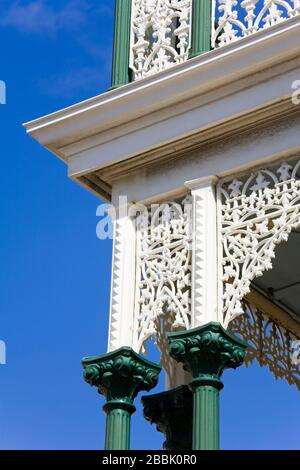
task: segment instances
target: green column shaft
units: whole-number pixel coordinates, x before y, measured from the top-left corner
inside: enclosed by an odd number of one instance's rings
[[[104,411],[107,413],[106,426],[105,450],[130,450],[130,434],[131,414],[135,411],[135,407],[131,405],[116,403],[107,403],[104,407]]]
[[[219,450],[219,392],[223,388],[223,384],[220,379],[225,369],[235,369],[242,365],[244,358],[247,344],[225,330],[221,324],[216,322],[211,322],[202,326],[186,331],[168,333],[170,357],[183,364],[184,369],[191,372],[193,377],[190,387],[193,393],[193,450]]]
[[[212,10],[212,4],[211,0],[194,0],[192,10],[192,34],[191,47],[189,55],[190,59],[210,50],[211,48],[211,32]]]
[[[194,387],[194,391],[193,402],[194,403],[193,410],[193,450],[219,450],[220,444],[219,407],[219,389],[208,385]]]
[[[84,369],[84,380],[92,386],[97,387],[99,393],[105,396],[107,401],[103,408],[107,415],[106,432],[106,440],[105,444],[106,450],[128,450],[130,446],[130,426],[131,416],[135,411],[134,400],[140,391],[144,390],[148,391],[156,386],[161,367],[145,359],[134,351],[132,348],[124,346],[118,349],[99,356],[95,356],[83,359],[82,362]]]
[[[112,75],[112,84],[111,88],[116,88],[130,82],[129,67],[130,37],[131,17],[131,8],[132,0],[115,0],[115,15],[114,38],[113,54]]]

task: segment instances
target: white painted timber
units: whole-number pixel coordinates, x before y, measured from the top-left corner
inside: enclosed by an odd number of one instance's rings
[[[80,181],[80,177],[99,171],[102,179],[101,171],[111,167],[110,182],[118,175],[119,166],[127,162],[133,167],[148,155],[154,160],[159,160],[163,150],[173,154],[178,151],[211,139],[221,137],[226,124],[228,131],[254,125],[258,116],[282,113],[282,109],[291,108],[291,83],[300,77],[300,18],[297,17],[218,49],[209,52],[170,69],[91,99],[61,111],[25,124],[28,133],[69,164],[69,176]]]
[[[218,179],[214,177],[211,177],[203,179],[190,181],[185,184],[191,191],[193,202],[193,216],[192,265],[192,327],[196,327],[212,321],[218,321],[217,303],[218,299],[217,289],[218,285],[217,272],[217,214],[216,191],[215,185]]]
[[[111,294],[108,351],[115,350],[122,346],[132,346],[134,308],[135,286],[135,247],[136,243],[135,228],[132,220],[128,215],[119,214],[114,222],[114,237],[113,258],[112,271]]]

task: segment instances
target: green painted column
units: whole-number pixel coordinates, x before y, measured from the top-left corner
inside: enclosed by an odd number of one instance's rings
[[[183,332],[172,333],[168,334],[170,355],[178,362],[183,363],[184,369],[190,371],[193,377],[190,387],[193,393],[193,450],[218,450],[220,446],[219,391],[223,388],[223,384],[220,379],[225,368],[236,368],[242,365],[247,344],[226,331],[219,323],[212,322],[200,327]]]
[[[131,416],[136,410],[134,406],[128,403],[121,403],[118,401],[114,402],[108,402],[103,408],[107,414],[106,427],[105,448],[108,450],[125,450],[130,448],[130,432]]]
[[[212,10],[212,0],[193,0],[192,9],[192,30],[191,47],[189,55],[189,59],[195,57],[203,53],[211,50],[211,32]]]
[[[82,362],[84,369],[84,379],[92,386],[97,387],[99,393],[104,395],[107,401],[103,408],[107,415],[105,447],[106,450],[129,450],[130,446],[130,429],[131,415],[136,411],[133,402],[138,393],[143,390],[148,391],[156,386],[161,367],[145,359],[136,353],[129,347],[124,347],[115,351],[99,356],[88,358],[84,358]]]
[[[223,386],[221,382],[216,381],[216,383],[209,385],[208,381],[195,379],[191,384],[191,388],[193,392],[193,449],[198,450],[217,450],[220,446],[219,412],[219,391]]]
[[[112,82],[111,89],[117,88],[130,82],[129,60],[130,48],[131,11],[132,0],[115,0],[115,15],[114,38],[113,52],[112,75]]]

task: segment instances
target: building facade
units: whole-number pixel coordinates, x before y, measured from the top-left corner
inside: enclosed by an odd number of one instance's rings
[[[27,133],[67,163],[70,178],[113,206],[114,241],[108,353],[84,360],[85,378],[106,396],[107,430],[106,449],[129,449],[130,417],[134,410],[134,398],[142,390],[150,390],[155,386],[161,366],[166,372],[166,393],[144,397],[145,416],[167,435],[166,449],[217,449],[219,445],[218,401],[223,370],[255,361],[300,390],[300,278],[298,244],[300,226],[300,0],[217,0],[116,0],[112,87],[106,93],[26,124]],[[161,356],[160,366],[145,359],[147,343],[154,337]],[[186,431],[178,434],[179,423]]]

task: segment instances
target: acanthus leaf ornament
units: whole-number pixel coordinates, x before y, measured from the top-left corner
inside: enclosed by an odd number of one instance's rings
[[[144,409],[144,416],[151,424],[155,422],[157,430],[165,435],[166,439],[163,445],[163,450],[182,451],[192,451],[192,427],[191,425],[193,417],[193,399],[192,394],[188,386],[184,385],[154,395],[142,396],[142,402]]]
[[[99,393],[103,394],[108,401],[118,401],[132,404],[134,399],[139,392],[143,390],[149,391],[156,386],[161,367],[145,359],[137,354],[129,347],[123,347],[111,352],[103,355],[83,359],[82,363],[84,370],[84,378],[87,383],[98,388]]]
[[[192,372],[193,379],[202,379],[204,382],[211,379],[220,381],[224,369],[231,368],[235,369],[241,366],[244,360],[245,350],[248,345],[238,338],[232,335],[222,327],[220,323],[215,322],[211,322],[204,325],[185,332],[173,333],[168,334],[170,354],[176,361],[183,363],[185,369]]]

